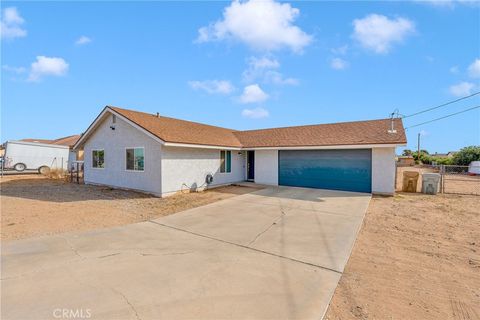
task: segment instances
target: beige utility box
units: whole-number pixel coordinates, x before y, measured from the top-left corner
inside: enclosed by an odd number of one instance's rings
[[[413,171],[406,171],[404,172],[403,173],[403,178],[402,191],[405,192],[416,192],[419,175],[419,172]]]

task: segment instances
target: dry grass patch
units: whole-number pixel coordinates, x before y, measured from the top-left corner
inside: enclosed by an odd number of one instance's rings
[[[71,231],[81,231],[123,225],[151,219],[207,204],[257,190],[249,187],[232,186],[213,189],[197,193],[178,194],[163,199],[140,193],[97,186],[72,184],[61,180],[48,179],[39,175],[26,175],[22,176],[7,176],[3,177],[0,184],[1,190],[1,240],[9,240],[61,233]]]

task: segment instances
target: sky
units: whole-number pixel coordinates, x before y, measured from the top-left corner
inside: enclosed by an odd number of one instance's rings
[[[394,112],[407,115],[480,91],[480,2],[454,1],[349,2],[345,1],[276,2],[272,0],[255,1],[135,2],[2,2],[1,25],[1,141],[29,138],[51,139],[83,132],[106,105],[110,105],[241,130],[386,118]],[[422,148],[434,152],[455,151],[467,145],[480,145],[480,108],[445,119],[407,129],[408,148],[417,149],[417,134],[421,134]],[[480,94],[444,107],[404,119],[405,128],[480,105]]]

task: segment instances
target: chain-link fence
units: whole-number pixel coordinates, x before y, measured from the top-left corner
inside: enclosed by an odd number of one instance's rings
[[[402,191],[403,183],[403,179],[405,172],[419,172],[418,180],[416,192],[422,192],[422,176],[426,173],[440,173],[440,179],[439,192],[447,194],[479,195],[480,195],[480,167],[478,166],[437,165],[422,165],[420,166],[397,166],[396,185],[396,191]]]
[[[441,189],[443,193],[456,194],[461,194],[480,195],[480,167],[476,166],[468,166],[446,165],[439,165],[439,172],[441,175]]]

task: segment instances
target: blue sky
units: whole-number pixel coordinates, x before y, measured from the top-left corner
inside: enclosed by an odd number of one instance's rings
[[[237,129],[247,129],[385,118],[396,109],[406,115],[480,90],[480,7],[479,3],[437,2],[209,2],[3,2],[2,14],[1,65],[2,141],[29,137],[56,138],[84,131],[106,104]],[[480,143],[480,108],[457,116],[408,130],[408,148],[416,149],[416,135],[422,131],[423,147],[433,152],[443,152]],[[405,120],[406,127],[480,104],[480,95],[455,104]]]

